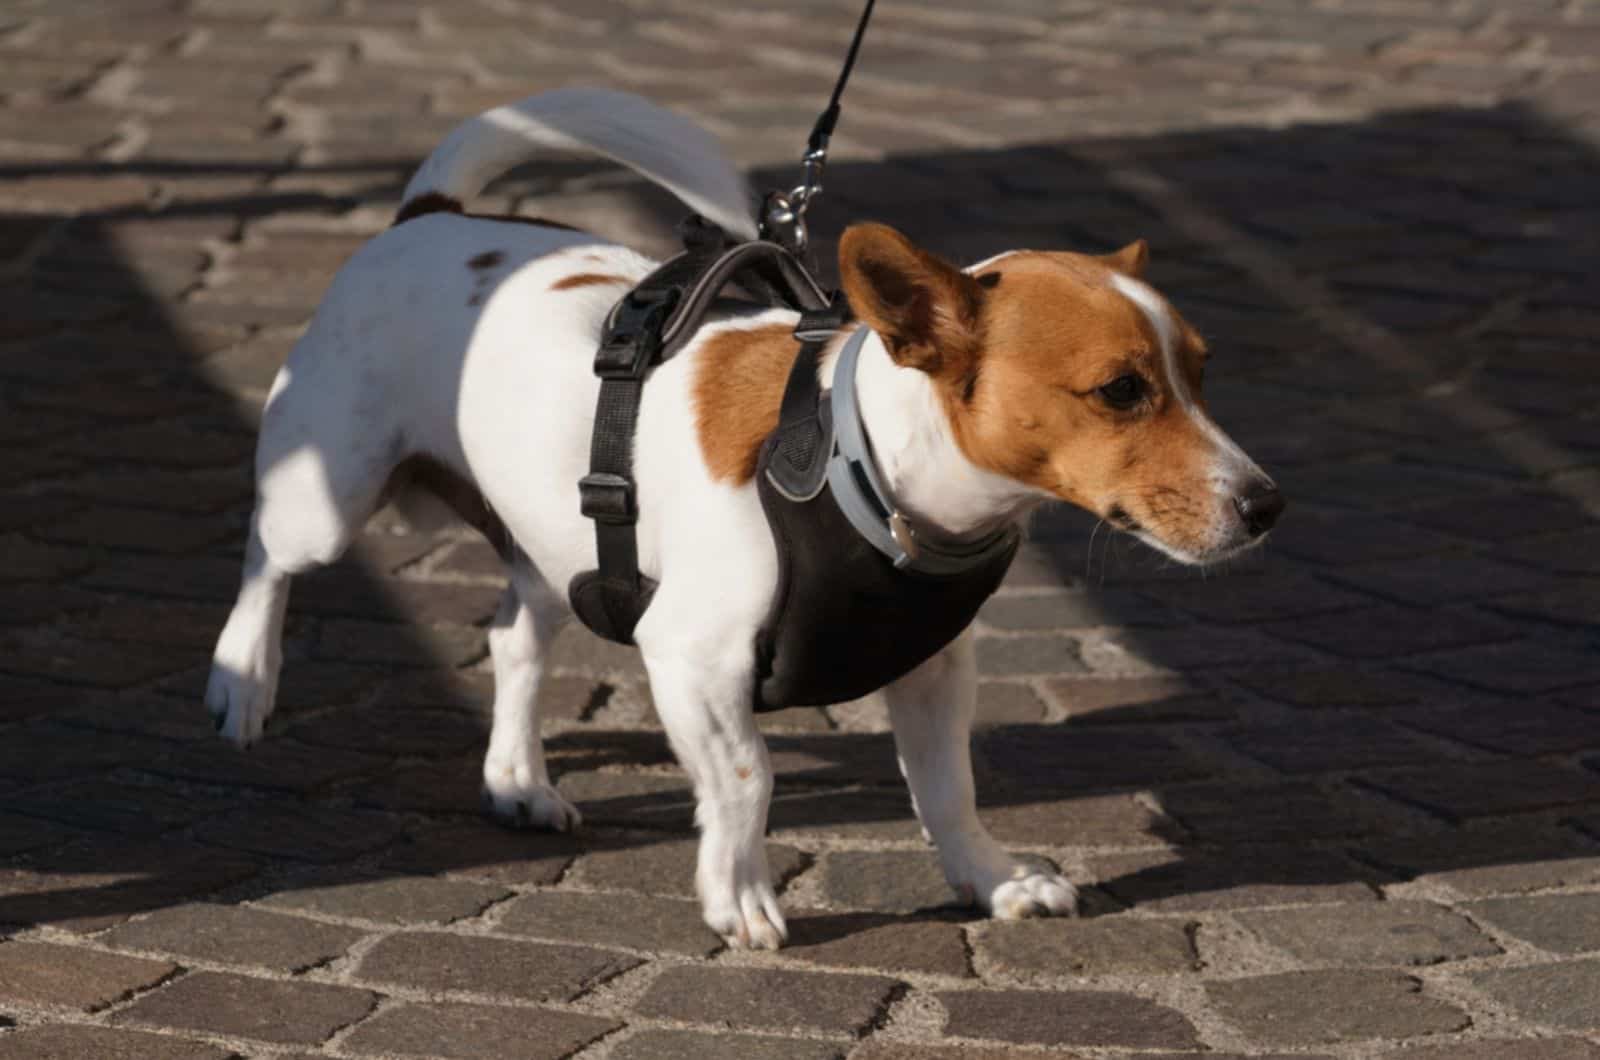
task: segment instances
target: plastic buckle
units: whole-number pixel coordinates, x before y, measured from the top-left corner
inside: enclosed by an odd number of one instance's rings
[[[581,514],[597,522],[612,525],[630,525],[637,522],[637,511],[634,481],[624,476],[603,472],[592,472],[579,480]]]
[[[614,309],[610,321],[596,353],[593,372],[602,379],[640,379],[659,350],[662,329],[681,295],[677,287],[652,289],[635,289],[624,296]]]
[[[849,319],[849,308],[840,294],[836,292],[831,296],[829,305],[820,309],[803,311],[791,334],[801,342],[824,342],[845,326]]]

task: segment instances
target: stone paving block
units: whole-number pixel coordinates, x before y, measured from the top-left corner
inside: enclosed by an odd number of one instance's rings
[[[1453,763],[1449,766],[1377,772],[1359,777],[1359,782],[1457,822],[1480,817],[1596,803],[1600,803],[1600,777],[1536,762],[1498,762],[1490,763]]]
[[[183,826],[231,805],[231,800],[152,784],[131,784],[103,778],[9,797],[9,802],[16,810],[82,829],[132,836],[155,836]]]
[[[294,738],[313,745],[333,747],[376,754],[407,755],[440,758],[461,754],[486,744],[487,734],[485,727],[473,718],[451,711],[400,709],[381,705],[364,710],[347,710],[323,715],[295,726],[289,731]]]
[[[612,1054],[615,1060],[844,1060],[849,1046],[822,1041],[728,1033],[709,1034],[676,1030],[645,1030],[619,1043]]]
[[[496,920],[496,929],[501,933],[679,954],[691,957],[704,957],[722,948],[722,940],[704,924],[699,903],[695,901],[627,895],[549,891],[521,896],[507,905]]]
[[[285,739],[269,738],[243,754],[219,741],[175,748],[140,766],[158,775],[230,787],[240,786],[304,793],[315,791],[333,782],[375,772],[389,765],[390,760],[378,756],[327,748],[316,748]]]
[[[598,949],[435,933],[411,933],[386,937],[364,955],[356,973],[361,979],[432,991],[463,991],[506,996],[536,1001],[568,1001],[594,986],[640,963],[637,959]]]
[[[9,814],[0,814],[0,857],[6,857],[38,848],[59,845],[81,837],[80,831],[43,820]]]
[[[1466,827],[1368,840],[1352,850],[1362,859],[1406,879],[1416,878],[1445,884],[1454,891],[1471,896],[1519,893],[1540,889],[1600,883],[1600,847],[1569,831],[1534,826],[1514,818],[1504,821],[1482,821]]]
[[[1424,654],[1408,658],[1406,666],[1450,680],[1491,691],[1522,695],[1537,695],[1591,682],[1595,671],[1592,653],[1536,640],[1523,639],[1500,644]]]
[[[1523,1020],[1566,1030],[1593,1031],[1600,1027],[1600,958],[1482,972],[1470,978],[1472,984]]]
[[[1418,980],[1398,973],[1377,971],[1331,971],[1323,972],[1299,972],[1208,983],[1205,992],[1224,1017],[1254,1041],[1283,1045],[1305,1045],[1380,1038],[1407,1038],[1457,1031],[1469,1026],[1470,1018],[1456,1006],[1422,995]]]
[[[316,914],[399,924],[430,924],[441,925],[477,916],[494,903],[511,894],[502,886],[465,880],[449,880],[410,876],[351,878],[341,876],[326,884],[289,885],[259,901],[262,906],[286,910],[302,910]]]
[[[494,884],[544,886],[555,883],[590,842],[569,835],[509,830],[484,821],[468,819],[441,826],[423,827],[407,835],[382,854],[381,865],[388,871],[419,874],[455,874]]]
[[[979,783],[979,816],[992,835],[1003,844],[1009,843],[1033,845],[1107,847],[1149,845],[1158,838],[1169,838],[1180,831],[1174,822],[1151,809],[1134,796],[1120,795],[1067,797],[1049,801],[1024,801],[1023,793],[1016,793],[1017,801],[988,804],[983,793],[984,785]],[[998,793],[993,797],[998,799],[1006,797]]]
[[[1550,704],[1520,702],[1514,699],[1490,700],[1465,706],[1408,712],[1403,722],[1407,726],[1497,753],[1519,755],[1541,755],[1571,753],[1600,746],[1593,716],[1586,712]]]
[[[1023,634],[1005,637],[979,637],[977,644],[978,665],[980,674],[1013,676],[1031,674],[1055,675],[1060,673],[1086,672],[1088,668],[1083,664],[1078,640],[1063,636]]]
[[[678,775],[668,776],[650,773],[622,773],[593,771],[563,772],[557,784],[558,790],[578,807],[586,822],[690,831],[693,827],[694,795],[686,778]]]
[[[953,1035],[1038,1045],[1107,1046],[1137,1049],[1180,1048],[1200,1045],[1194,1026],[1181,1013],[1127,993],[1076,991],[1049,992],[1005,990],[945,992],[936,995],[948,1014],[945,1031]]]
[[[781,952],[782,957],[826,966],[896,973],[909,972],[958,977],[971,976],[966,946],[959,924],[916,917],[903,919],[869,914],[842,914],[792,910],[787,916],[789,938]]]
[[[59,929],[82,933],[101,930],[140,912],[199,897],[251,878],[261,870],[260,861],[178,841],[123,841],[85,840],[59,849],[31,854],[0,868],[0,924],[48,924]]]
[[[134,993],[156,985],[178,971],[177,966],[169,962],[106,954],[84,949],[45,943],[12,941],[0,943],[0,997],[12,1003],[70,1008],[86,1012],[103,1008]]]
[[[593,1041],[621,1027],[618,1022],[603,1017],[538,1008],[485,1006],[461,1004],[405,1004],[385,1010],[359,1027],[343,1041],[343,1048],[355,1055],[426,1055],[463,1060],[479,1060],[490,1056],[502,1060],[561,1060]]]
[[[1458,610],[1423,610],[1390,606],[1376,607],[1301,618],[1281,630],[1281,635],[1343,657],[1361,660],[1382,659],[1431,651],[1500,642],[1514,637],[1516,627],[1507,622]]]
[[[1045,719],[1047,708],[1043,700],[1027,684],[1005,681],[984,681],[979,684],[977,724],[990,725],[1039,723]]]
[[[400,833],[400,824],[381,814],[310,805],[299,806],[274,806],[266,809],[243,811],[207,821],[197,829],[196,836],[206,843],[269,856],[321,863],[346,861],[386,845]]]
[[[1050,1049],[963,1045],[935,1046],[885,1041],[869,1041],[851,1055],[851,1060],[1083,1060],[1084,1054]],[[1217,1057],[1206,1053],[1208,1060],[1238,1060],[1234,1058]],[[1163,1060],[1152,1056],[1151,1060]]]
[[[122,925],[101,936],[101,941],[113,947],[162,953],[210,962],[258,966],[292,974],[339,957],[364,934],[354,929],[228,905],[194,903],[157,910],[148,916]]]
[[[885,912],[910,912],[955,904],[956,896],[947,883],[935,852],[928,851],[835,851],[822,858],[822,888],[829,902],[840,907]]]
[[[1440,907],[1423,902],[1392,901],[1375,904],[1335,905],[1308,908],[1248,911],[1235,914],[1238,920],[1268,943],[1282,949],[1303,964],[1367,966],[1380,965],[1425,965],[1471,957],[1491,956],[1502,950],[1477,930],[1467,919]]]
[[[921,841],[921,829],[906,791],[883,788],[807,791],[784,791],[781,785],[769,810],[769,834],[774,838],[792,840],[798,837],[884,841]]]
[[[1385,830],[1385,819],[1374,800],[1353,795],[1340,787],[1299,781],[1273,784],[1202,785],[1164,789],[1156,795],[1162,810],[1201,840],[1211,842],[1259,842],[1366,835]]]
[[[1459,697],[1460,689],[1435,678],[1390,670],[1365,670],[1350,666],[1330,669],[1313,666],[1291,667],[1253,667],[1230,674],[1231,678],[1258,695],[1297,707],[1383,707],[1437,700],[1441,696]]]
[[[899,988],[894,980],[875,976],[736,968],[675,966],[656,979],[634,1007],[643,1016],[777,1031],[791,1029],[857,1034],[877,1019]]]
[[[282,1045],[316,1045],[371,1013],[378,999],[367,991],[319,983],[259,979],[230,974],[195,972],[137,1000],[133,1005],[118,1012],[112,1021],[118,1025],[143,1024],[262,1041]]]
[[[1105,855],[1089,858],[1090,877],[1116,900],[1148,913],[1175,913],[1281,905],[1335,902],[1371,902],[1378,898],[1371,883],[1378,875],[1353,861],[1328,851],[1270,846],[1240,846],[1219,853],[1178,850]]]
[[[1399,766],[1438,758],[1437,749],[1407,731],[1367,717],[1346,718],[1302,718],[1280,724],[1251,725],[1219,730],[1218,735],[1237,750],[1284,773],[1297,774]]]
[[[1036,799],[1063,792],[1100,792],[1121,787],[1144,787],[1212,776],[1216,770],[1193,752],[1160,735],[1102,727],[1066,726],[1004,726],[977,733],[974,738],[975,755],[1007,789],[1023,792]]]
[[[977,927],[973,944],[980,965],[1011,979],[1029,980],[1108,975],[1163,975],[1193,972],[1200,966],[1194,943],[1195,922],[1175,919],[1137,919],[1126,917],[1100,917],[1085,920],[1053,919],[1025,922],[994,921]]]
[[[593,889],[641,892],[668,897],[695,898],[694,888],[697,842],[682,840],[660,841],[657,837],[640,838],[631,845],[625,844],[616,849],[595,850],[584,855],[572,869],[571,882]],[[767,843],[767,856],[775,887],[781,891],[782,885],[800,871],[806,863],[805,856],[794,848],[781,844]]]
[[[1506,933],[1547,951],[1568,955],[1600,950],[1600,892],[1493,899],[1466,904],[1463,908],[1474,917]]]
[[[1119,678],[1080,677],[1048,681],[1046,686],[1055,700],[1062,705],[1075,725],[1133,724],[1225,720],[1235,717],[1235,708],[1216,693],[1179,676]]]
[[[158,1035],[136,1031],[77,1025],[46,1024],[24,1028],[0,1037],[0,1060],[181,1060],[230,1060],[237,1055],[229,1050],[168,1035]]]
[[[1528,1040],[1494,1040],[1453,1042],[1448,1044],[1418,1045],[1383,1053],[1380,1060],[1600,1060],[1600,1046],[1575,1038],[1541,1038]]]

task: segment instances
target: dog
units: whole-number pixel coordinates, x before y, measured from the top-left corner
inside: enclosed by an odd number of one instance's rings
[[[577,827],[580,815],[550,782],[540,741],[538,690],[547,648],[567,609],[562,586],[596,564],[595,536],[579,505],[599,385],[590,364],[607,310],[657,263],[594,235],[546,223],[472,216],[462,206],[492,179],[548,150],[589,149],[633,168],[733,234],[753,239],[749,191],[712,137],[685,119],[621,92],[555,91],[490,111],[456,128],[410,180],[398,221],[346,262],[275,381],[262,416],[256,460],[257,489],[240,592],[217,644],[204,701],[225,738],[242,747],[258,739],[274,706],[291,576],[337,559],[381,502],[421,508],[430,489],[464,514],[491,509],[504,528],[509,582],[489,634],[495,684],[492,730],[482,772],[486,805],[506,822],[562,831]],[[861,415],[895,503],[927,533],[960,535],[1020,522],[1046,500],[1074,503],[1184,564],[1214,563],[1259,544],[1284,506],[1274,482],[1209,418],[1200,392],[1207,345],[1167,300],[1140,279],[1148,256],[1143,240],[1108,255],[1013,250],[958,269],[886,225],[851,225],[838,246],[842,288],[861,324],[871,329],[856,372]],[[753,646],[774,594],[778,560],[752,477],[796,354],[795,312],[768,308],[710,317],[685,349],[648,377],[636,433],[639,569],[660,584],[635,632],[662,725],[696,792],[699,844],[696,880],[706,923],[734,947],[777,948],[787,936],[763,849],[774,775],[751,709]],[[1063,876],[1007,854],[977,817],[968,742],[977,690],[970,631],[883,691],[914,808],[954,890],[999,918],[1073,914],[1077,892]],[[820,362],[827,387],[841,335]]]

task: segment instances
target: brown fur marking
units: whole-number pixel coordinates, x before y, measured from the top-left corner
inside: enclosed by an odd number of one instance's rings
[[[400,208],[393,224],[398,225],[418,217],[436,213],[452,213],[475,219],[527,224],[571,231],[583,231],[577,227],[560,222],[538,217],[531,217],[512,214],[487,214],[466,212],[461,202],[453,197],[437,192],[430,191],[405,202]]]
[[[594,273],[580,273],[564,277],[554,282],[549,290],[556,291],[564,291],[589,286],[629,284],[628,280],[618,276]]]
[[[777,425],[784,387],[799,346],[789,325],[777,324],[718,332],[706,341],[695,366],[694,389],[697,431],[705,461],[713,478],[737,484],[748,482],[755,473],[761,446]]]

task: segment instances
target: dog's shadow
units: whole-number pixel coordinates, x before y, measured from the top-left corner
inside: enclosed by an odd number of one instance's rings
[[[835,163],[812,226],[823,234],[862,216],[891,222],[961,261],[1017,246],[1107,248],[1141,235],[1153,244],[1152,278],[1212,340],[1207,394],[1217,419],[1281,481],[1292,507],[1262,557],[1205,577],[1140,555],[1071,512],[1046,513],[983,625],[981,727],[974,740],[982,816],[1005,844],[1056,859],[1086,890],[1088,912],[1173,911],[1369,898],[1382,883],[1433,875],[1467,895],[1600,881],[1600,668],[1595,651],[1596,376],[1593,372],[1594,152],[1527,109],[1427,109],[1343,125],[1192,133]],[[5,177],[141,177],[173,183],[169,204],[0,217],[0,250],[28,266],[1,335],[7,458],[0,470],[0,798],[0,925],[90,929],[204,895],[239,900],[346,881],[441,873],[526,887],[610,888],[688,896],[693,806],[659,732],[606,728],[603,720],[643,688],[622,654],[579,644],[556,680],[551,764],[590,822],[579,838],[503,831],[476,818],[484,674],[474,671],[496,595],[468,544],[369,532],[346,565],[302,580],[292,602],[281,719],[248,755],[218,745],[198,700],[208,652],[233,594],[250,491],[251,392],[259,397],[309,302],[199,290],[198,240],[234,241],[258,218],[392,203],[411,161],[333,172],[343,191],[214,195],[205,181],[232,168],[206,162],[6,165]],[[792,898],[819,906],[800,933],[821,945],[890,922],[970,917],[924,885],[931,870],[885,733],[845,730],[789,717],[769,735],[779,774],[771,833]],[[267,236],[325,256],[338,237],[288,229]],[[520,186],[539,211],[559,215],[559,180]],[[251,233],[233,268],[271,276]],[[1183,194],[1139,194],[1149,173]],[[389,575],[416,569],[447,576],[425,583]]]

